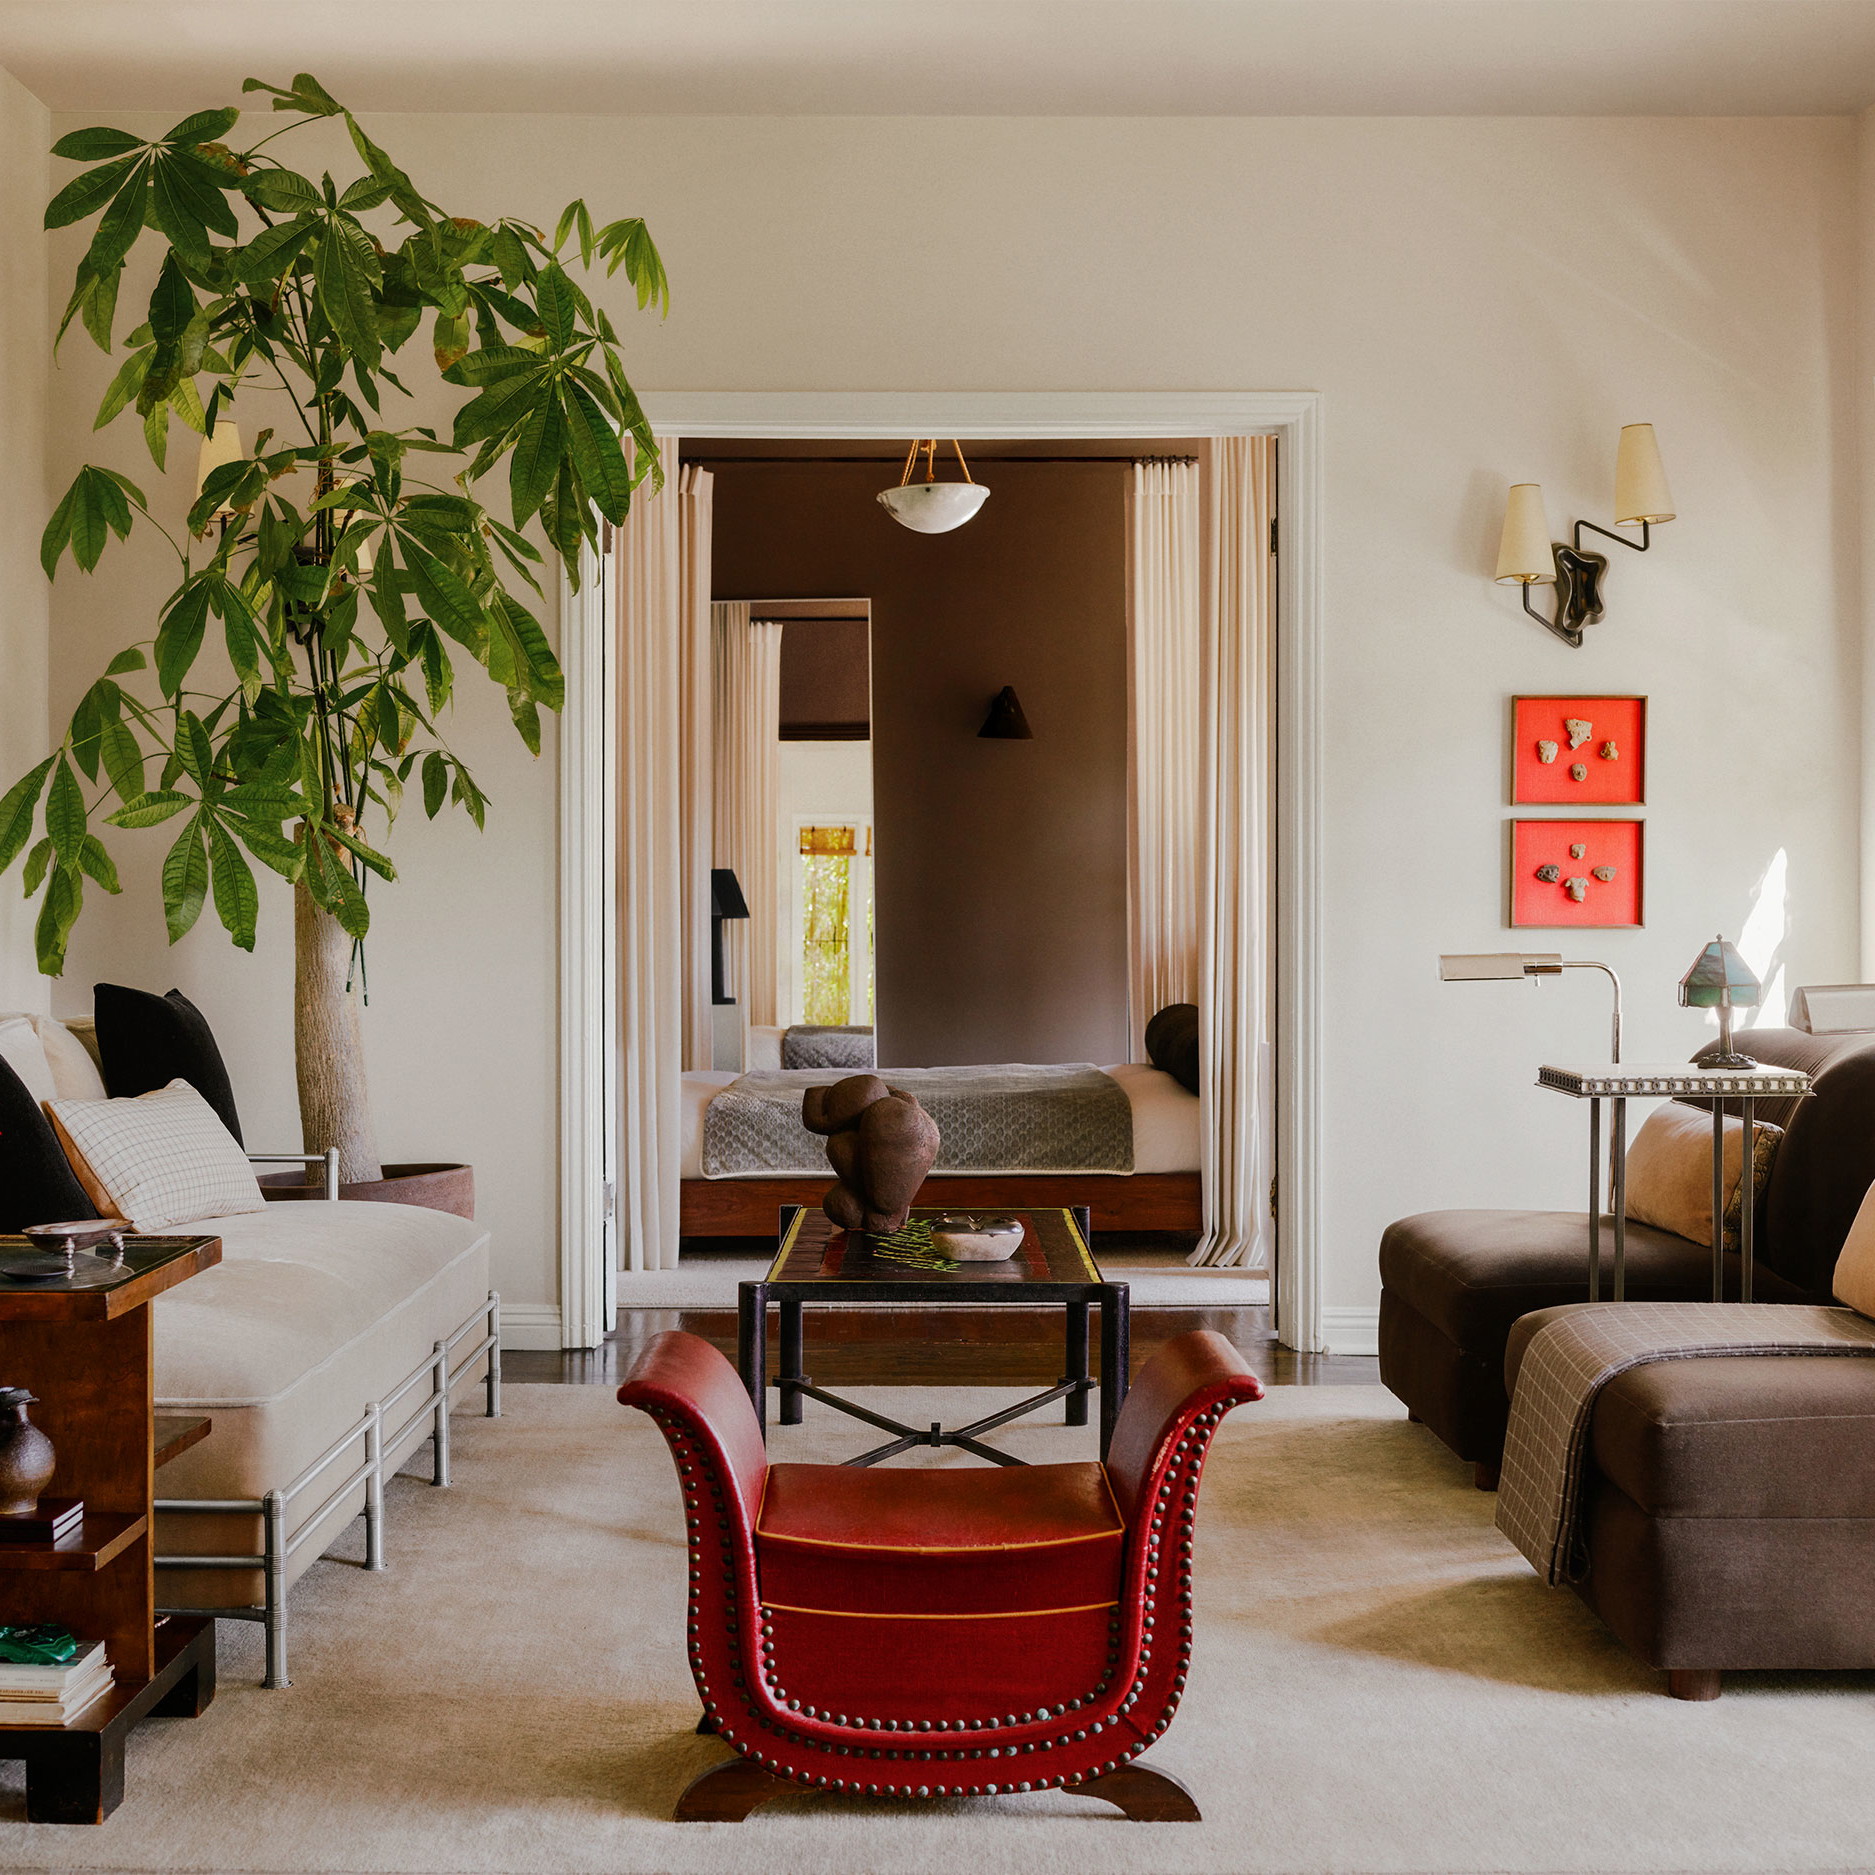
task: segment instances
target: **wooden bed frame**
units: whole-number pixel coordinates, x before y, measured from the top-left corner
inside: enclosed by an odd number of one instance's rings
[[[916,1202],[974,1210],[1088,1204],[1095,1232],[1160,1231],[1196,1234],[1203,1228],[1199,1172],[1120,1174],[944,1175],[926,1180]],[[819,1206],[831,1184],[830,1173],[814,1177],[687,1179],[681,1181],[680,1233],[684,1236],[774,1237],[781,1205]]]

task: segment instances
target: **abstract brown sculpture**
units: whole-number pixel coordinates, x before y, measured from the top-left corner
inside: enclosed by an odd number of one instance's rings
[[[832,1086],[807,1089],[803,1099],[803,1124],[812,1132],[827,1137],[827,1156],[839,1182],[824,1200],[823,1213],[839,1228],[886,1236],[904,1227],[910,1206],[937,1156],[940,1136],[936,1124],[913,1096],[893,1089],[877,1075],[861,1074],[845,1078]]]

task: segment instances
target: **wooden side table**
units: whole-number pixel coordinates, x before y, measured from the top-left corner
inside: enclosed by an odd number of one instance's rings
[[[1675,1098],[1707,1104],[1712,1112],[1712,1257],[1713,1301],[1724,1301],[1723,1236],[1723,1161],[1725,1104],[1739,1102],[1747,1149],[1741,1161],[1741,1183],[1750,1179],[1756,1101],[1808,1097],[1813,1090],[1810,1075],[1800,1070],[1761,1066],[1746,1068],[1703,1068],[1695,1066],[1612,1066],[1575,1069],[1545,1065],[1539,1069],[1538,1086],[1589,1102],[1590,1154],[1588,1300],[1601,1299],[1601,1101],[1614,1105],[1610,1149],[1613,1244],[1612,1297],[1617,1302],[1625,1300],[1627,1102],[1631,1098]],[[1740,1301],[1753,1300],[1755,1204],[1740,1202]]]
[[[0,1727],[0,1757],[26,1761],[29,1822],[100,1823],[123,1798],[125,1737],[146,1716],[193,1716],[206,1708],[216,1689],[213,1620],[154,1616],[154,1469],[206,1433],[209,1422],[166,1415],[159,1434],[153,1403],[151,1299],[221,1260],[218,1238],[127,1237],[122,1269],[107,1269],[86,1258],[77,1277],[30,1285],[5,1280],[7,1258],[34,1250],[21,1238],[0,1237],[0,1384],[26,1386],[39,1398],[33,1417],[55,1444],[59,1495],[83,1497],[86,1517],[77,1533],[53,1546],[0,1547],[0,1622],[64,1624],[83,1640],[104,1640],[116,1685],[67,1727]]]

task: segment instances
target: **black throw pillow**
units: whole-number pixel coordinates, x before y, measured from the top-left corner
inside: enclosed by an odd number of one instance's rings
[[[1168,1006],[1157,1013],[1148,1024],[1145,1035],[1147,1055],[1152,1065],[1167,1073],[1194,1094],[1199,1093],[1199,1011],[1196,1005],[1187,1003]]]
[[[15,1233],[28,1226],[95,1218],[99,1214],[68,1163],[49,1120],[10,1064],[0,1059],[0,1232]]]
[[[229,1076],[209,1025],[196,1007],[176,989],[163,996],[102,982],[94,986],[94,1017],[103,1078],[110,1098],[133,1098],[163,1087],[179,1077],[193,1087],[215,1111],[237,1142],[244,1143]]]

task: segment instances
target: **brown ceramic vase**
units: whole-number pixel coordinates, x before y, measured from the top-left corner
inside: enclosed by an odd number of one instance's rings
[[[40,1494],[54,1475],[56,1459],[52,1442],[29,1418],[27,1410],[36,1398],[25,1388],[0,1388],[0,1516],[30,1516],[36,1511]]]

